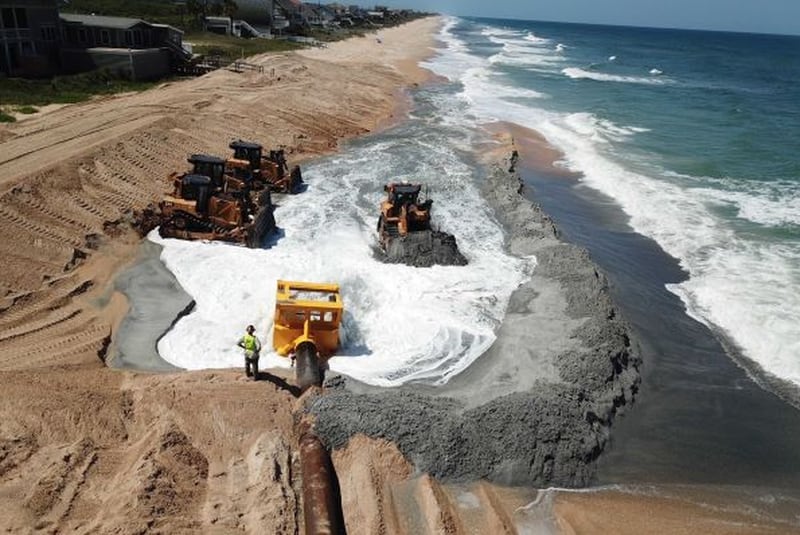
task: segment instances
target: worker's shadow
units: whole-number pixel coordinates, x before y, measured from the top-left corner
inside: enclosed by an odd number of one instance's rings
[[[281,377],[265,372],[259,371],[256,377],[256,381],[265,381],[273,384],[280,389],[287,391],[293,396],[297,398],[302,394],[302,390],[297,386],[289,383]]]

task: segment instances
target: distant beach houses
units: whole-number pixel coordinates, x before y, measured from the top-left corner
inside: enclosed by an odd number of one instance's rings
[[[137,18],[82,14],[60,13],[58,0],[0,0],[0,76],[27,77],[47,77],[55,74],[83,72],[99,68],[107,68],[136,79],[151,79],[163,76],[193,56],[183,41],[183,31],[170,25],[150,22]],[[298,0],[235,0],[235,6],[226,4],[224,0],[206,0],[199,15],[204,30],[240,37],[255,38],[269,38],[293,35],[307,35],[316,29],[324,31],[354,27],[376,27],[406,20],[415,13],[408,10],[394,10],[378,6],[368,11],[355,5],[302,3]],[[230,10],[230,16],[210,16],[226,10]],[[189,6],[183,1],[180,12]]]

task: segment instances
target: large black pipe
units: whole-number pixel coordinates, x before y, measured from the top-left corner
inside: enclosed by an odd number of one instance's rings
[[[345,533],[340,493],[338,482],[329,453],[317,436],[309,430],[302,432],[299,442],[302,479],[303,504],[306,535],[336,535]]]

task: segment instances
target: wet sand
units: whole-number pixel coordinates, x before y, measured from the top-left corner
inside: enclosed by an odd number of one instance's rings
[[[702,534],[706,535],[761,534],[800,534],[800,521],[797,516],[800,506],[797,494],[782,494],[761,489],[687,486],[662,486],[621,489],[612,489],[587,492],[556,492],[552,502],[552,511],[560,533],[577,535],[598,533],[631,534]]]
[[[106,364],[112,367],[147,371],[172,372],[181,370],[160,357],[157,348],[158,340],[184,315],[191,312],[195,302],[183,289],[173,275],[160,260],[161,247],[146,239],[142,243],[136,261],[116,277],[113,288],[127,297],[128,311],[118,328],[106,358]]]
[[[655,242],[632,232],[625,217],[613,201],[581,186],[578,178],[548,165],[550,154],[539,135],[517,128],[515,138],[522,157],[519,168],[530,195],[552,216],[566,240],[585,246],[611,282],[610,290],[622,313],[631,323],[642,351],[642,384],[633,407],[613,424],[610,443],[600,459],[597,483],[624,487],[580,493],[557,493],[552,507],[562,533],[800,533],[798,489],[800,484],[800,412],[772,392],[761,387],[731,357],[709,329],[687,316],[681,300],[667,291],[664,285],[686,279],[676,260],[665,254]]]

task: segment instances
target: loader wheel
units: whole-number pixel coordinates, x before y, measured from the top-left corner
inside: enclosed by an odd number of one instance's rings
[[[296,370],[296,383],[302,390],[312,385],[321,386],[322,382],[322,376],[317,355],[317,351],[315,345],[310,342],[304,342],[297,347],[295,368]]]

